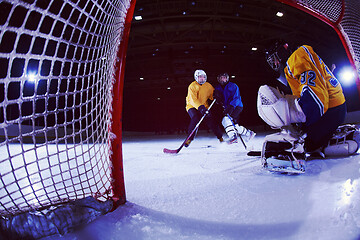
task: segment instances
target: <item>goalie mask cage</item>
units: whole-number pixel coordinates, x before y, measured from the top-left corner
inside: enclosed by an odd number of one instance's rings
[[[21,213],[91,196],[101,201],[111,199],[120,204],[126,202],[122,169],[121,128],[122,96],[125,56],[135,0],[2,0],[0,4],[0,175],[0,215],[4,217]]]

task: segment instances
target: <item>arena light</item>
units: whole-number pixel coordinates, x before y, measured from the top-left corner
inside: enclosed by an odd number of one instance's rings
[[[256,47],[252,47],[251,51],[252,50],[253,51],[257,51],[257,48]]]
[[[133,18],[138,21],[142,20],[142,16],[140,15],[138,15]]]
[[[276,13],[276,16],[279,17],[283,17],[284,14],[283,13],[279,11],[279,12]]]
[[[32,83],[36,81],[36,74],[32,72],[31,72],[27,74],[28,80],[29,82],[33,82]]]
[[[346,85],[350,85],[354,83],[355,81],[355,72],[353,68],[348,66],[342,68],[339,73],[339,80],[342,84]]]

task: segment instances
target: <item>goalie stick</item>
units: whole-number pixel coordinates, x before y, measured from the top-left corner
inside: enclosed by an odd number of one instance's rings
[[[198,129],[201,123],[205,118],[208,115],[209,111],[213,105],[216,101],[216,99],[215,98],[205,113],[196,125],[192,132],[190,133],[180,147],[177,149],[171,150],[173,149],[164,148],[163,151],[164,153],[175,154],[179,153],[181,149],[185,146],[186,141],[189,140]]]

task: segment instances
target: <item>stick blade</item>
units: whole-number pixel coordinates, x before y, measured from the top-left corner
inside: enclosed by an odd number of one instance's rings
[[[250,151],[246,154],[249,156],[261,156],[261,151]]]
[[[175,150],[164,148],[163,151],[164,153],[171,154],[177,154],[179,151],[179,149],[175,149]]]

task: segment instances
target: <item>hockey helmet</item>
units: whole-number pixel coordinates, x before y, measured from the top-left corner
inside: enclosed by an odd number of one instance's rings
[[[203,84],[207,81],[207,76],[204,70],[199,69],[194,72],[194,77],[197,82],[202,85]],[[199,78],[200,76],[204,76],[206,78]]]
[[[228,73],[222,73],[217,76],[217,81],[220,83],[218,84],[225,85],[229,82],[229,77]]]

